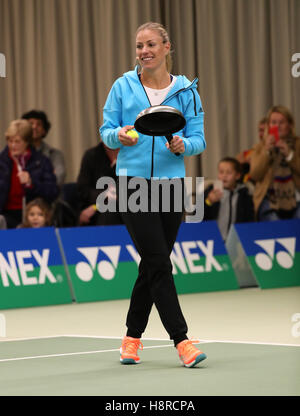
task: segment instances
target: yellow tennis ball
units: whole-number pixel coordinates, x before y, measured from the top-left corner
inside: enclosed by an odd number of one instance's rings
[[[134,139],[139,137],[138,133],[134,130],[130,130],[125,133],[130,136],[130,137]]]

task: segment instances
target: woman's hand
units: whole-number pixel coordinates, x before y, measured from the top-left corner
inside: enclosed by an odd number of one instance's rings
[[[281,139],[276,143],[276,147],[280,150],[280,153],[284,155],[285,157],[289,157],[288,156],[291,150],[290,149],[286,142],[287,141],[285,141]]]
[[[27,187],[31,186],[32,183],[30,175],[27,171],[19,171],[17,175],[19,178],[21,184],[27,186]]]
[[[269,151],[274,148],[275,144],[275,137],[271,134],[267,136],[265,140],[265,148],[268,152]]]
[[[169,142],[166,142],[166,147],[173,153],[184,153],[185,151],[185,146],[183,141],[181,137],[179,136],[173,136],[173,138],[170,145]]]
[[[118,135],[119,140],[123,146],[132,146],[137,144],[138,138],[133,138],[126,134],[127,132],[128,131],[134,128],[134,126],[132,126],[126,125],[128,126],[125,126],[119,130]]]

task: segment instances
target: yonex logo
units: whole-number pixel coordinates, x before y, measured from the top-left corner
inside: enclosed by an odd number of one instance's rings
[[[120,254],[121,246],[110,246],[90,247],[76,248],[88,261],[88,263],[83,261],[78,263],[75,268],[76,273],[79,279],[85,282],[89,282],[93,278],[96,267],[99,274],[102,278],[106,280],[112,280],[115,276]],[[99,251],[106,256],[104,259],[102,259],[97,263],[99,255]]]
[[[223,268],[214,256],[214,241],[209,239],[206,243],[202,241],[190,241],[176,242],[170,257],[173,265],[173,275],[177,274],[178,270],[183,274],[194,273],[205,273],[215,271],[223,271]],[[121,249],[120,245],[112,246],[84,247],[76,248],[85,257],[85,261],[81,261],[76,264],[75,269],[76,274],[81,281],[88,282],[92,280],[97,270],[99,276],[105,280],[112,280],[115,276],[119,261]],[[135,248],[131,245],[125,245],[126,249],[137,265],[139,265],[140,257]]]
[[[263,249],[266,253],[260,253],[256,254],[255,259],[257,266],[266,271],[272,270],[275,260],[283,268],[288,269],[292,268],[294,262],[296,242],[296,237],[291,238],[279,238],[275,239],[255,240],[254,242]]]
[[[51,283],[57,283],[57,280],[51,271],[48,266],[49,257],[50,253],[50,249],[44,249],[41,254],[36,250],[20,250],[15,252],[11,251],[7,251],[7,258],[0,251],[0,276],[4,287],[9,287],[11,283],[16,286],[24,285],[25,286],[29,285],[46,284],[46,279]],[[37,277],[32,275],[35,267],[39,267],[39,274]]]
[[[180,243],[176,242],[174,246],[173,250],[171,254],[171,260],[173,264],[173,274],[177,273],[176,266],[183,274],[192,273],[199,273],[210,272],[214,269],[217,271],[222,271],[223,269],[217,260],[214,255],[214,240],[207,240],[206,243],[202,241],[196,240],[198,241],[184,241]]]

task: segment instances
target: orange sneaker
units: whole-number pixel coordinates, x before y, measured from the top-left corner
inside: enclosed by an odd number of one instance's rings
[[[189,368],[194,366],[201,361],[207,358],[207,356],[201,351],[196,348],[191,340],[185,340],[176,345],[180,360],[183,362],[184,366]]]
[[[122,344],[120,350],[120,355],[121,355],[120,359],[121,363],[126,364],[137,364],[141,361],[137,354],[138,349],[142,350],[143,346],[140,340],[141,339],[125,336],[123,339]]]

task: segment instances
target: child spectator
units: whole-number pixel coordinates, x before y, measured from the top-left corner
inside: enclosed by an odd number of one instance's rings
[[[239,183],[241,176],[241,164],[234,158],[226,157],[221,159],[218,165],[218,181],[216,181],[214,185],[210,185],[204,192],[205,203],[204,212],[204,220],[216,220],[224,241],[226,240],[231,224],[243,222],[249,222],[254,221],[254,210],[252,198],[249,193],[248,188],[243,184]]]
[[[41,198],[37,198],[29,202],[26,206],[25,213],[23,223],[17,228],[37,228],[46,227],[51,225],[51,221],[52,213],[50,206]]]

